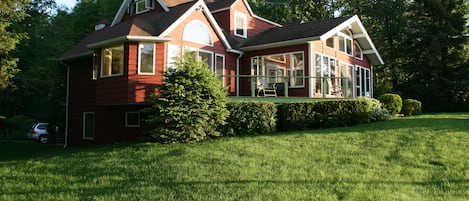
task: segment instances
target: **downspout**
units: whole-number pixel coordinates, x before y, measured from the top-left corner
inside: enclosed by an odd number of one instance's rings
[[[239,56],[237,57],[236,66],[236,76],[237,74],[236,79],[236,96],[239,97],[239,92],[240,90],[239,85],[240,81],[239,83],[240,69],[240,60],[243,55],[243,52],[239,52]]]
[[[66,101],[65,106],[66,104],[65,119],[65,125],[64,146],[62,147],[66,148],[68,145],[68,140],[69,114],[69,88],[70,80],[69,82],[70,74],[70,66],[62,61],[59,62],[59,63],[64,66],[67,67],[67,76],[66,93]]]
[[[313,44],[310,40],[308,43],[308,60],[309,58],[308,67],[308,82],[309,88],[308,93],[310,98],[312,98],[314,97],[313,86],[313,78],[312,80],[313,73],[312,62],[315,61],[313,57]]]

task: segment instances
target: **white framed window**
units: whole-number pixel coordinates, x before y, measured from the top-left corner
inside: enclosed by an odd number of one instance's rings
[[[355,68],[356,78],[356,96],[371,97],[371,85],[371,70],[367,68],[360,66],[357,65]]]
[[[362,49],[357,41],[355,41],[354,44],[355,45],[354,50],[355,50],[354,52],[354,56],[359,59],[362,60],[363,58],[363,54]]]
[[[181,58],[181,53],[180,46],[175,45],[171,44],[168,44],[167,47],[167,56],[166,65],[167,67],[172,69],[176,69],[177,67],[174,62],[176,60]]]
[[[339,33],[339,49],[340,51],[345,53],[349,55],[352,55],[352,38],[351,33],[347,30],[345,30]]]
[[[96,53],[93,53],[92,74],[92,80],[97,80],[98,78],[98,72],[99,64],[97,62]]]
[[[154,43],[141,43],[139,44],[138,53],[138,74],[149,75],[154,75],[155,73],[155,68],[154,64],[155,58],[155,47]]]
[[[93,112],[84,112],[83,115],[83,139],[90,139],[90,140],[94,139],[95,135],[95,113]]]
[[[326,46],[333,49],[335,48],[335,44],[334,37],[331,37],[327,39],[326,42]]]
[[[315,93],[325,95],[330,95],[335,96],[340,88],[340,79],[341,78],[337,77],[338,72],[337,65],[337,61],[335,58],[320,54],[316,53],[315,56],[315,62],[316,68],[315,77]]]
[[[105,48],[102,49],[102,58],[101,73],[101,77],[109,77],[123,75],[124,67],[124,45],[117,45],[117,46]]]
[[[202,61],[208,64],[209,68],[213,71],[214,71],[213,64],[213,52],[202,50],[198,50],[197,53],[197,59],[198,61]]]
[[[198,20],[193,20],[186,25],[183,32],[183,40],[201,44],[212,46],[213,44],[211,30],[202,21]]]
[[[353,98],[354,96],[353,84],[354,82],[354,69],[353,65],[340,62],[339,64],[341,80],[341,85],[342,89],[343,97],[348,98]]]
[[[287,53],[268,55],[251,57],[251,75],[258,76],[258,79],[266,79],[268,84],[278,83],[282,83],[287,82],[289,88],[297,88],[304,87],[304,67],[304,52],[291,52]]]
[[[234,35],[237,36],[245,38],[247,38],[247,15],[239,12],[235,12],[234,17]]]
[[[136,0],[134,4],[131,6],[132,12],[131,10],[131,14],[137,14],[145,12],[154,8],[153,4],[153,0]],[[135,9],[135,11],[132,10]]]
[[[225,56],[221,54],[215,54],[215,74],[219,76],[221,83],[222,81],[222,86],[225,86],[224,78],[225,64]]]
[[[125,126],[128,127],[140,127],[140,113],[138,112],[126,112],[125,117]]]

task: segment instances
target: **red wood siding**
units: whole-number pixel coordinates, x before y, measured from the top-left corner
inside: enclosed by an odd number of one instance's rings
[[[212,14],[216,20],[218,25],[224,30],[227,31],[229,31],[232,36],[233,34],[233,29],[231,25],[231,15],[230,10],[225,10],[227,11],[223,11]]]
[[[240,73],[242,75],[251,75],[251,58],[255,56],[264,56],[268,55],[285,53],[300,52],[304,52],[304,75],[308,76],[309,72],[308,65],[310,62],[308,56],[309,55],[308,44],[304,44],[302,45],[298,45],[279,48],[264,50],[248,52],[244,55],[241,62]],[[309,92],[309,80],[305,80],[304,87],[300,88],[289,88],[289,96],[304,97],[308,97],[309,95],[308,90]],[[241,78],[240,81],[241,96],[251,96],[251,78]]]
[[[155,55],[154,61],[155,69],[155,75],[146,75],[138,74],[138,47],[139,43],[135,42],[129,43],[129,54],[128,87],[128,93],[127,95],[128,99],[128,103],[144,103],[150,96],[150,95],[156,93],[155,89],[156,85],[163,83],[164,75],[164,55],[165,47],[164,43],[156,43],[154,47]]]
[[[238,12],[245,14],[247,17],[247,30],[248,28],[247,34],[248,38],[256,35],[268,29],[275,27],[273,24],[264,21],[254,17],[254,16],[250,15],[249,11],[247,7],[242,0],[238,0],[233,6],[231,10],[230,11],[231,15],[230,20],[230,35],[234,35],[234,21],[235,11]]]

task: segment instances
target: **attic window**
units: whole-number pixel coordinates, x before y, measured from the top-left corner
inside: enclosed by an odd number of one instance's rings
[[[235,12],[234,27],[235,27],[234,34],[235,36],[239,36],[245,38],[247,38],[247,16],[244,14],[237,12]]]
[[[142,13],[154,9],[153,0],[135,0],[135,2],[131,3],[130,8],[129,6],[129,11],[130,15],[133,15]]]

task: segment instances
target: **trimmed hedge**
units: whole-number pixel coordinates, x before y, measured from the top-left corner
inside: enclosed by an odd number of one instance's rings
[[[421,102],[417,100],[413,99],[404,99],[403,102],[403,106],[401,112],[403,114],[406,116],[418,115],[421,114],[422,110],[421,111],[422,106]]]
[[[361,98],[358,99],[364,99],[370,101],[371,107],[368,118],[368,122],[372,122],[383,121],[389,120],[391,117],[391,115],[389,111],[383,107],[382,103],[377,100],[377,99],[361,97]]]
[[[310,102],[286,103],[278,105],[278,121],[277,125],[278,129],[283,131],[300,130],[316,128],[341,127],[367,122],[369,121],[369,114],[371,110],[371,104],[370,100],[364,99],[357,99],[353,100],[336,100],[332,101]]]
[[[383,105],[384,109],[385,108],[393,115],[399,114],[402,108],[402,98],[397,94],[391,94],[387,93],[382,95],[377,98]]]
[[[276,119],[277,109],[275,104],[271,102],[251,102],[231,102],[227,104],[227,108],[230,114],[226,121],[228,123],[222,127],[222,135],[250,135],[271,133],[276,131]]]

